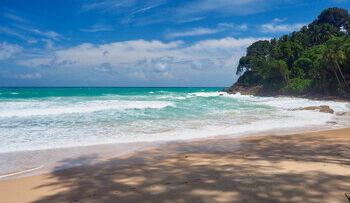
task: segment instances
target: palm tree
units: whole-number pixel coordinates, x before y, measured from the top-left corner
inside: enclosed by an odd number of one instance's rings
[[[338,76],[337,71],[338,70],[346,86],[350,89],[349,85],[346,79],[345,78],[340,66],[341,63],[345,60],[346,60],[346,56],[341,46],[341,45],[343,42],[344,41],[339,38],[333,38],[333,39],[327,42],[327,49],[324,56],[327,64],[331,66],[331,68],[335,75],[337,79],[339,84],[341,84]]]
[[[350,34],[350,17],[348,17],[346,21],[344,23],[344,27],[348,35]]]
[[[290,85],[289,72],[288,67],[285,61],[281,60],[276,60],[274,59],[269,61],[269,66],[273,67],[274,69],[278,71],[279,75],[282,76],[283,79],[286,85]]]
[[[344,52],[347,56],[348,63],[350,66],[350,35],[347,35],[344,40],[344,46],[343,44],[344,48]]]
[[[312,29],[312,38],[311,36],[313,44],[314,45],[322,43],[320,42],[322,37],[322,35],[321,31],[320,26],[313,26]]]

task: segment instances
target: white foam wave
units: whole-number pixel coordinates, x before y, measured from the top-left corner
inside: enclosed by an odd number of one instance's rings
[[[208,97],[213,97],[220,96],[221,93],[217,92],[197,92],[195,93],[191,93],[188,95],[193,96]]]
[[[273,107],[286,110],[289,110],[313,106],[327,105],[331,108],[337,112],[350,111],[350,106],[348,102],[337,102],[331,101],[313,100],[301,98],[283,97],[275,98],[277,97],[261,97],[249,95],[242,95],[239,93],[234,94],[230,94],[223,92],[198,92],[196,93],[190,93],[189,96],[210,97],[216,97],[220,96],[232,98],[244,102],[249,102],[260,105],[264,105]]]
[[[188,98],[192,98],[189,96],[185,96],[187,97],[178,96],[180,97],[175,97],[175,99],[182,100],[184,100]]]
[[[17,175],[30,172],[33,171],[43,168],[44,165],[41,165],[41,166],[30,169],[25,170],[21,171],[8,174],[4,175],[0,175],[0,179],[8,177]]]
[[[86,113],[112,109],[116,110],[135,109],[143,109],[150,108],[159,109],[164,108],[170,106],[175,106],[172,102],[162,101],[128,101],[112,100],[107,101],[97,101],[83,102],[75,104],[58,104],[55,102],[48,102],[38,103],[38,101],[34,102],[9,102],[7,107],[6,102],[2,103],[2,107],[0,109],[0,117],[25,117],[32,116],[55,115],[65,114],[80,113]]]
[[[162,95],[164,96],[160,96],[157,98],[164,99],[170,99],[179,100],[183,100],[194,97],[194,96],[189,95],[185,96],[172,96]]]
[[[87,113],[99,111],[104,111],[89,115],[78,124],[74,124],[76,116],[53,116],[49,118],[55,121],[51,124],[46,122],[46,117],[33,117],[29,119],[18,118],[15,122],[11,119],[4,118],[4,127],[0,133],[6,135],[0,148],[0,152],[19,151],[93,145],[99,144],[137,142],[147,141],[147,142],[204,138],[219,135],[227,135],[238,136],[252,132],[258,132],[267,130],[280,129],[307,128],[311,126],[334,126],[328,121],[335,121],[336,114],[329,114],[316,111],[290,111],[302,107],[321,105],[328,105],[337,112],[350,111],[349,103],[344,102],[318,101],[296,98],[259,97],[237,94],[230,94],[218,92],[196,92],[192,93],[172,93],[165,95],[144,95],[137,97],[133,96],[129,98],[138,100],[124,100],[113,96],[96,98],[65,98],[54,100],[16,99],[0,101],[0,117],[22,117],[79,113]],[[159,109],[171,106],[175,106],[177,102],[176,109],[163,110],[159,115],[156,111],[149,112],[131,111],[123,111],[127,109],[141,109],[150,108]],[[214,99],[210,99],[202,103],[203,99],[187,102],[173,101],[196,97],[218,97]],[[120,119],[115,119],[115,114],[105,111],[111,109],[123,112]],[[158,100],[156,99],[175,99],[170,101]],[[66,123],[73,123],[71,126]],[[200,106],[200,110],[195,109]],[[11,128],[6,126],[16,126]],[[124,123],[125,119],[129,122]]]
[[[288,129],[301,128],[316,126],[325,125],[327,121],[331,120],[334,115],[311,111],[283,111],[283,116],[266,119],[259,119],[256,121],[249,121],[238,124],[225,124],[214,118],[193,121],[187,122],[177,121],[179,122],[159,121],[146,122],[130,124],[134,127],[129,126],[129,130],[116,131],[116,134],[103,136],[100,132],[97,136],[85,135],[83,139],[79,139],[81,132],[77,128],[76,132],[68,137],[62,137],[62,139],[47,140],[45,145],[41,144],[42,138],[40,142],[31,145],[21,149],[22,151],[31,150],[43,150],[47,149],[71,147],[96,145],[101,144],[145,142],[170,141],[179,140],[187,140],[211,137],[221,135],[229,135],[233,137],[241,136],[247,134],[262,132],[262,131]],[[18,151],[21,147],[17,146],[16,148],[8,148],[0,149],[0,152],[5,152]]]

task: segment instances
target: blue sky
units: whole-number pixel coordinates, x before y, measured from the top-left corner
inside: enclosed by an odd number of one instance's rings
[[[58,1],[36,0],[0,0],[0,86],[223,86],[230,86],[236,79],[235,68],[239,59],[245,52],[246,47],[256,40],[277,37],[295,30],[315,19],[322,10],[329,7],[340,7],[348,9],[350,5],[350,0],[173,0],[62,0]]]

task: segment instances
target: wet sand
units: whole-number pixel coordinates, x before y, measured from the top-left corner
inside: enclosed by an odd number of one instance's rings
[[[64,170],[57,170],[51,173],[9,180],[0,181],[0,202],[102,202],[269,202],[348,202],[344,194],[350,191],[350,128],[312,133],[304,133],[293,135],[244,137],[233,139],[211,139],[186,143],[180,142],[149,150],[136,152],[102,162]],[[93,155],[62,160],[59,169],[82,159],[93,159]]]

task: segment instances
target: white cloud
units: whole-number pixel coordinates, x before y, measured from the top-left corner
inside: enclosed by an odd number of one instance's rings
[[[84,4],[82,7],[83,11],[87,11],[99,9],[106,10],[110,10],[126,8],[134,6],[136,2],[135,0],[106,0],[104,1],[98,1],[94,3],[92,3]]]
[[[233,28],[235,25],[232,23],[220,23],[219,22],[218,27],[230,28]]]
[[[147,79],[145,73],[141,71],[135,71],[137,72],[133,72],[129,74],[129,76],[135,78],[143,80],[146,80]]]
[[[229,37],[225,38],[219,39],[206,40],[200,41],[191,46],[190,45],[187,49],[192,50],[190,51],[196,50],[200,51],[203,50],[208,51],[212,50],[215,52],[219,50],[225,50],[229,51],[237,49],[245,48],[251,44],[260,39],[254,38],[236,38]]]
[[[180,20],[176,23],[181,23],[179,24],[183,23],[187,23],[192,22],[199,21],[203,19],[203,17],[192,17],[194,18],[183,19],[185,20]]]
[[[136,18],[138,19],[143,17],[143,16],[146,12],[147,14],[153,16],[155,12],[151,12],[151,10],[156,9],[160,6],[167,2],[169,0],[152,0],[148,1],[138,0],[105,0],[101,1],[96,1],[98,2],[84,4],[82,7],[82,11],[86,11],[97,10],[104,12],[109,12],[115,14],[120,14],[124,15],[120,19],[122,23],[127,24],[134,22]],[[148,23],[152,20],[148,20],[147,23]],[[144,25],[145,21],[143,21]]]
[[[135,16],[142,14],[149,11],[149,10],[154,9],[162,5],[165,1],[163,0],[152,0],[154,1],[150,1],[144,5],[143,5],[139,8],[137,8],[131,11],[122,21],[122,23],[128,24],[134,20]]]
[[[13,78],[25,80],[29,80],[38,79],[42,77],[42,75],[38,73],[34,73],[36,74],[17,74],[12,76]]]
[[[46,43],[45,48],[48,49],[53,49],[54,45],[53,41],[49,39],[42,39],[42,41]]]
[[[187,4],[183,5],[179,8],[178,7],[176,12],[178,16],[186,16],[201,15],[205,13],[214,13],[224,15],[232,15],[230,16],[239,15],[246,15],[260,12],[278,7],[281,3],[282,4],[296,3],[289,0],[268,0],[270,1],[262,0],[214,0],[216,1],[210,0],[196,0],[192,1],[189,1]]]
[[[183,37],[196,36],[205,35],[214,34],[222,32],[229,30],[233,30],[233,29],[237,31],[245,31],[249,28],[248,27],[246,24],[238,25],[230,23],[219,23],[215,29],[199,27],[197,28],[193,28],[189,30],[180,32],[175,32],[167,34],[166,37],[171,39],[172,38]]]
[[[22,47],[16,44],[7,44],[6,42],[2,42],[4,43],[0,44],[0,60],[4,60],[9,58],[13,56],[13,55],[18,53],[22,51],[23,49]]]
[[[221,30],[232,29],[234,29],[238,31],[246,31],[248,29],[248,25],[246,24],[242,24],[238,25],[240,24],[226,23],[219,23],[218,26]]]
[[[34,28],[23,25],[14,25],[18,28],[29,32],[43,37],[49,38],[55,40],[59,40],[57,39],[61,38],[61,35],[55,32],[50,30],[48,31],[44,31]]]
[[[41,56],[37,56],[35,57],[19,61],[18,64],[24,66],[32,67],[47,66],[52,65],[53,61],[53,57],[52,56],[50,57]]]
[[[288,5],[301,1],[299,0],[251,0],[197,0],[172,2],[169,0],[151,0],[147,1],[137,0],[105,0],[101,1],[94,1],[94,3],[89,3],[82,6],[82,11],[88,11],[95,10],[105,12],[109,12],[121,16],[120,20],[123,23],[133,23],[141,25],[153,23],[157,23],[167,21],[171,21],[179,23],[191,22],[206,18],[213,15],[217,17],[222,16],[239,16],[257,13],[269,10],[275,9],[282,5]]]
[[[220,30],[219,29],[201,28],[194,28],[192,29],[187,31],[181,32],[176,32],[168,34],[167,37],[170,38],[182,37],[193,36],[203,35],[214,34],[220,32]]]
[[[226,68],[233,68],[237,61],[245,52],[246,47],[258,39],[254,38],[243,38],[239,39],[228,37],[226,38],[200,41],[190,45],[186,44],[182,41],[173,41],[166,43],[156,40],[152,41],[138,40],[119,42],[97,45],[86,43],[66,49],[54,51],[51,56],[34,57],[24,60],[18,62],[22,65],[29,66],[54,66],[70,68],[93,68],[100,67],[107,64],[114,70],[123,72],[132,77],[145,79],[149,76],[157,78],[175,78],[178,73],[185,72],[190,69],[195,70]]]
[[[246,31],[248,29],[248,25],[246,24],[241,24],[243,25],[239,25],[237,28],[242,31]]]
[[[26,37],[20,33],[10,28],[0,26],[0,33],[3,33],[9,35],[15,36],[22,39],[26,39]]]
[[[292,24],[282,24],[270,23],[268,24],[264,24],[260,26],[260,31],[264,33],[279,33],[283,32],[285,33],[295,31],[297,31],[306,24],[302,23]]]
[[[30,31],[37,34],[48,38],[55,39],[55,40],[59,38],[60,36],[61,35],[53,31],[41,31],[37,29],[30,29],[27,31]]]
[[[113,30],[111,26],[107,25],[106,25],[97,24],[93,25],[89,28],[80,29],[80,31],[87,32],[96,32],[107,31],[111,31]]]
[[[279,23],[283,22],[287,19],[284,19],[276,18],[272,20],[272,22]]]
[[[10,10],[8,11],[10,12],[5,12],[4,15],[6,17],[13,20],[17,21],[21,24],[13,24],[12,27],[6,27],[0,26],[0,33],[4,33],[3,34],[15,36],[23,40],[29,45],[36,44],[39,40],[45,42],[45,45],[46,49],[51,49],[53,48],[53,44],[52,40],[58,40],[64,37],[61,36],[61,35],[51,30],[45,31],[40,30],[27,25],[27,21],[19,16],[14,14],[14,11]],[[45,38],[43,39],[37,39],[39,38]]]
[[[34,44],[38,42],[36,39],[32,38],[31,38],[27,40],[27,43],[30,44]]]
[[[4,16],[9,19],[21,22],[26,22],[24,21],[26,20],[21,17],[12,13],[7,12],[3,14],[5,15]]]

